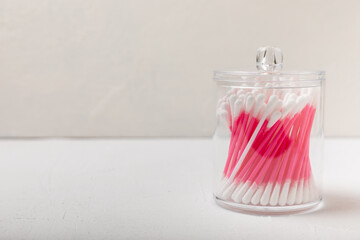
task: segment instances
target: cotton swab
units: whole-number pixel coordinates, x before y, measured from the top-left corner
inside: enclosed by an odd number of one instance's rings
[[[316,110],[314,100],[310,97],[312,93],[303,91],[292,91],[285,94],[280,91],[266,89],[263,93],[259,90],[245,91],[230,90],[225,96],[219,100],[217,114],[221,124],[226,126],[231,132],[231,137],[227,159],[218,189],[216,194],[222,199],[231,200],[238,203],[267,206],[279,206],[300,204],[315,200],[318,194],[311,170],[309,155],[309,142],[312,124]],[[266,88],[271,88],[272,84],[267,84]]]
[[[231,183],[234,178],[236,173],[239,169],[241,165],[241,163],[245,157],[255,139],[267,116],[271,113],[278,103],[278,97],[275,95],[270,98],[270,99],[264,111],[263,115],[254,132],[246,146],[241,156],[228,179],[225,182],[224,187],[228,187]]]

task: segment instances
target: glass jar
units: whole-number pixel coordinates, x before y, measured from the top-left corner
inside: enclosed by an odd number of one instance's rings
[[[249,213],[270,214],[285,214],[304,211],[312,209],[320,203],[322,198],[321,186],[323,149],[323,96],[325,75],[325,71],[282,71],[282,54],[279,48],[272,47],[259,48],[257,55],[257,71],[214,71],[214,79],[217,83],[218,98],[217,111],[217,125],[214,137],[216,153],[214,163],[214,194],[215,200],[220,206],[230,209]]]

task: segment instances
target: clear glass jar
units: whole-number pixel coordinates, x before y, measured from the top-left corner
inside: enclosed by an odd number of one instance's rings
[[[278,48],[266,47],[258,50],[257,59],[258,71],[214,71],[214,78],[218,85],[217,125],[214,138],[216,152],[214,163],[214,196],[216,201],[220,206],[230,209],[249,213],[270,214],[285,214],[304,211],[312,209],[320,203],[322,198],[321,188],[323,147],[323,96],[325,72],[321,71],[282,72],[282,53]]]

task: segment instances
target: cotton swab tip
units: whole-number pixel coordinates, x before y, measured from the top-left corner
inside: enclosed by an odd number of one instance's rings
[[[245,110],[246,112],[250,112],[251,111],[253,106],[255,102],[255,99],[253,95],[248,95],[247,99],[246,100],[246,105]]]
[[[281,117],[283,115],[278,111],[274,112],[271,116],[267,126],[269,127],[267,128],[271,128]]]

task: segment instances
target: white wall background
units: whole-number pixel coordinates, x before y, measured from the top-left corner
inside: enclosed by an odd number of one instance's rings
[[[214,124],[213,91],[212,70],[217,69],[231,69],[254,65],[255,51],[261,45],[276,45],[282,48],[286,67],[300,69],[323,69],[327,71],[325,129],[326,136],[360,136],[360,26],[359,1],[307,1],[201,0],[127,0],[0,0],[0,136],[211,136]]]

